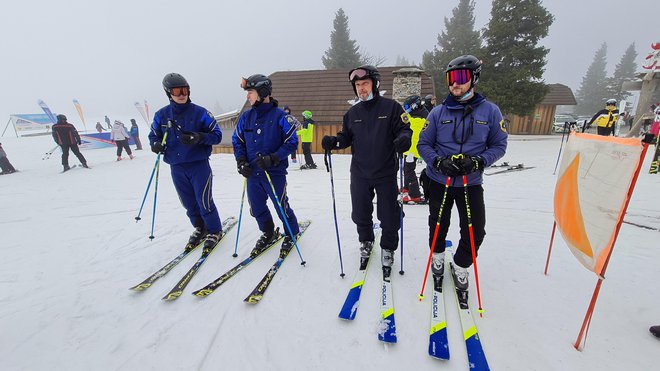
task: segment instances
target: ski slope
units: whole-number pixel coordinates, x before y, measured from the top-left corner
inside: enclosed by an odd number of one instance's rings
[[[333,220],[329,173],[322,169],[323,157],[315,154],[318,170],[297,171],[298,164],[290,164],[288,188],[292,206],[300,220],[311,219],[313,223],[299,244],[307,266],[301,266],[297,253],[290,254],[258,306],[242,302],[277,258],[278,248],[271,249],[206,299],[190,295],[244,259],[260,234],[245,202],[237,259],[232,257],[237,228],[218,246],[178,300],[169,303],[160,300],[198,258],[198,250],[143,293],[128,290],[179,254],[192,229],[172,185],[168,164],[161,167],[153,242],[149,240],[153,196],[150,192],[139,224],[135,220],[156,156],[147,150],[135,151],[136,159],[117,162],[113,148],[83,151],[92,169],[76,168],[62,175],[58,151],[49,161],[41,158],[54,145],[50,136],[0,139],[18,173],[0,178],[0,370],[465,370],[469,368],[454,297],[447,294],[448,330],[451,360],[442,362],[427,355],[432,285],[429,281],[424,302],[417,301],[428,254],[427,206],[405,206],[405,275],[392,276],[398,343],[387,346],[377,340],[380,304],[380,253],[377,249],[367,276],[357,317],[350,323],[337,317],[358,266],[357,234],[350,218],[349,171],[350,156],[333,156],[337,204],[345,277],[341,279]],[[579,352],[572,348],[597,279],[582,267],[557,237],[548,276],[542,275],[552,226],[553,171],[561,137],[511,137],[504,161],[536,168],[484,178],[488,233],[479,255],[479,271],[485,317],[475,319],[492,370],[657,370],[660,341],[649,334],[648,326],[660,324],[660,256],[659,231],[624,223],[597,304],[585,351]],[[213,155],[214,199],[222,217],[238,216],[243,178],[236,173],[233,155]],[[660,228],[660,176],[648,175],[648,155],[625,221],[655,228]],[[449,237],[457,242],[459,225],[455,214]],[[476,308],[474,277],[471,273],[471,305]],[[397,253],[394,272],[399,271],[400,257]]]

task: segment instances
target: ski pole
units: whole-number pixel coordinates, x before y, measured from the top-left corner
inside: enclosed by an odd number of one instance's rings
[[[161,152],[157,156],[156,172],[155,177],[155,187],[153,207],[152,217],[151,234],[149,237],[150,241],[154,239],[155,213],[156,213],[157,199],[158,184],[159,176],[160,160]],[[173,125],[172,120],[168,120],[167,129],[165,133],[161,142],[162,146],[165,147],[167,137],[169,130]]]
[[[57,145],[50,150],[51,151],[46,152],[44,156],[43,155],[42,160],[46,160],[50,158],[50,157],[53,153],[59,146],[60,145]]]
[[[301,265],[305,265],[306,261],[303,258],[299,248],[297,244],[297,239],[294,235],[290,226],[285,212],[278,196],[277,195],[274,185],[268,172],[264,170],[264,172],[270,185],[272,191],[275,198],[276,203],[281,211],[282,218],[296,249],[301,261]]]
[[[336,204],[334,184],[333,171],[331,159],[331,151],[327,150],[325,154],[325,161],[326,167],[329,173],[330,173],[331,189],[333,207],[333,211],[335,227],[337,241],[339,254],[340,266],[340,275],[343,279],[345,275],[343,268],[342,251],[341,253],[340,237],[338,227],[338,221],[337,217]]]
[[[472,257],[475,275],[475,282],[477,290],[477,296],[479,305],[478,310],[480,317],[483,317],[483,310],[481,298],[478,272],[476,254],[476,248],[475,246],[473,229],[471,217],[471,211],[468,198],[467,183],[467,176],[463,175],[464,194],[465,198],[467,217]]]
[[[237,226],[237,230],[235,246],[234,254],[231,256],[236,257],[237,257],[237,248],[239,240],[240,230],[242,218],[242,214],[245,196],[247,184],[247,178],[244,178],[244,184],[241,199],[238,224]]]
[[[161,155],[162,154],[158,153],[157,158],[154,164],[154,169],[153,167],[152,171],[141,205],[138,214],[135,218],[137,224],[137,222],[142,219],[141,218],[140,216],[147,197],[148,192],[157,169],[159,166]],[[164,147],[167,134],[167,132],[165,132],[163,139],[161,143]]]
[[[553,175],[555,175],[560,158],[561,154],[565,135],[567,130],[567,126],[565,122],[563,133],[562,131],[562,135],[560,147],[556,162],[555,168],[553,172]]]
[[[399,197],[401,198],[399,202],[400,210],[400,247],[401,251],[400,252],[401,256],[400,269],[399,274],[402,275],[405,273],[403,268],[404,264],[404,224],[403,201],[403,196],[399,190]],[[399,158],[399,171],[400,189],[404,189],[403,177],[403,173],[404,155],[400,153]]]
[[[443,212],[446,201],[450,183],[451,179],[450,177],[447,177],[445,185],[444,195],[443,196],[439,210],[433,237],[432,242],[430,248],[429,255],[426,267],[422,286],[421,291],[419,296],[419,300],[422,301],[424,297],[425,284],[427,279],[430,266],[432,260],[432,256],[437,240],[440,224],[441,217]]]

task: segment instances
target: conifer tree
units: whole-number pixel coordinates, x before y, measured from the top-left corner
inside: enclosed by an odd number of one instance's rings
[[[606,75],[606,64],[607,44],[604,42],[596,52],[592,62],[588,68],[579,88],[576,93],[576,98],[578,102],[576,113],[583,115],[591,115],[599,110],[604,108],[604,104],[607,99],[609,94],[608,87],[608,81]]]
[[[359,48],[355,40],[350,40],[350,31],[348,25],[348,18],[341,7],[337,12],[333,24],[335,29],[331,32],[329,49],[325,51],[325,55],[322,58],[323,65],[327,69],[353,68],[361,64],[361,54],[358,52]]]
[[[622,85],[625,81],[634,80],[637,67],[635,61],[638,54],[635,49],[635,44],[633,43],[626,49],[619,62],[615,67],[613,76],[609,79],[608,86],[609,93],[608,97],[615,99],[618,101],[626,99],[627,97],[631,95],[629,92],[621,90]]]

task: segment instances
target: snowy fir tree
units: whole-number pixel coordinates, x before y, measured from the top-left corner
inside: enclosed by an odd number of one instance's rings
[[[576,111],[579,114],[592,114],[605,107],[604,103],[608,98],[608,80],[606,74],[606,64],[607,44],[604,42],[596,52],[592,62],[582,80],[580,87],[576,93],[576,97],[578,104]]]
[[[333,23],[335,29],[331,32],[330,41],[330,46],[322,58],[323,65],[327,69],[353,68],[359,65],[361,61],[361,57],[359,51],[359,47],[355,40],[350,40],[350,31],[348,25],[348,18],[341,7],[336,13]]]
[[[613,76],[609,78],[608,85],[609,95],[607,97],[615,99],[618,101],[625,99],[632,94],[621,89],[622,85],[625,81],[629,81],[635,79],[635,74],[637,67],[635,60],[638,54],[636,51],[634,42],[626,49],[619,62],[615,67]]]

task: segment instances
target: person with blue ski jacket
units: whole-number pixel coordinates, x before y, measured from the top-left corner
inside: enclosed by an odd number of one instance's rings
[[[193,248],[204,241],[204,249],[213,248],[218,242],[222,232],[222,226],[218,211],[212,197],[212,180],[213,176],[209,161],[213,145],[221,142],[222,133],[213,115],[203,107],[193,104],[190,99],[190,86],[184,77],[177,73],[168,73],[163,80],[163,87],[170,101],[168,105],[162,108],[155,113],[149,136],[152,152],[163,154],[163,160],[170,165],[172,179],[178,195],[194,228],[189,240],[187,248]]]
[[[278,107],[278,101],[272,97],[272,82],[267,76],[256,74],[242,80],[241,86],[246,92],[251,108],[241,114],[232,137],[232,141],[238,172],[247,178],[247,193],[252,215],[256,220],[263,234],[256,243],[256,248],[262,248],[269,245],[280,237],[276,231],[272,216],[267,206],[267,199],[271,198],[280,219],[285,223],[284,218],[273,194],[271,186],[275,189],[293,236],[299,236],[300,230],[296,216],[290,205],[286,189],[286,179],[289,155],[296,150],[298,143],[294,118]],[[293,240],[285,227],[287,233],[282,244],[282,251],[289,251],[293,246]]]
[[[443,276],[445,242],[450,222],[452,205],[456,203],[460,221],[460,239],[451,265],[457,289],[467,292],[468,286],[467,268],[473,264],[468,220],[471,216],[475,251],[482,244],[485,234],[485,209],[482,182],[483,169],[493,164],[505,154],[508,136],[503,125],[503,118],[499,108],[474,91],[474,87],[479,81],[482,62],[472,55],[464,55],[453,60],[448,64],[445,76],[449,93],[441,105],[434,107],[427,118],[427,124],[420,134],[417,150],[427,165],[421,177],[423,187],[429,203],[429,246],[431,246],[439,213],[442,206],[438,236],[433,251],[433,274]],[[463,184],[463,176],[467,177],[467,188]],[[449,176],[450,180],[449,188],[444,187]]]

